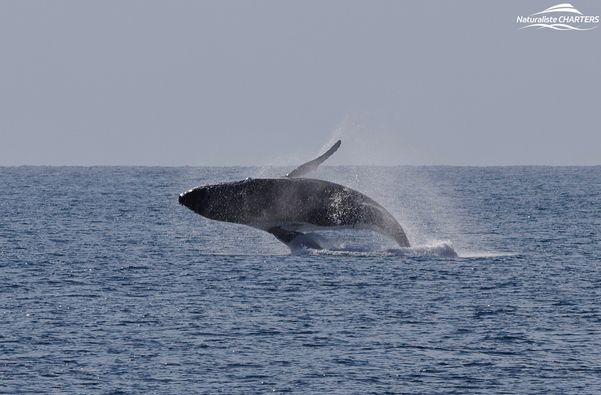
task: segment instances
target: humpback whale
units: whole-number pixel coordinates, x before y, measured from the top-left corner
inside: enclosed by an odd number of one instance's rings
[[[390,238],[402,247],[409,247],[409,241],[400,224],[386,209],[369,197],[355,190],[339,184],[318,179],[302,178],[306,174],[315,169],[336,151],[342,143],[339,139],[331,148],[319,157],[303,164],[281,178],[248,178],[244,180],[196,187],[179,195],[179,202],[201,216],[214,220],[247,225],[271,233],[280,241],[290,247],[295,243],[311,249],[322,249],[318,241],[306,236],[303,232],[323,230],[352,229],[365,229],[374,231]]]

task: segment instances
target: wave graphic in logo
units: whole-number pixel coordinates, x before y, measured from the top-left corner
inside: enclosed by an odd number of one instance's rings
[[[548,8],[540,12],[532,14],[530,15],[538,15],[550,13],[565,12],[569,13],[573,13],[581,15],[584,15],[569,3],[563,3]]]
[[[526,29],[530,28],[560,30],[560,31],[571,30],[582,31],[595,29],[598,25],[599,21],[599,16],[591,16],[585,15],[569,3],[562,3],[547,8],[542,11],[531,14],[528,16],[518,16],[517,23],[524,24],[520,29]]]
[[[569,30],[581,30],[579,31],[590,30],[591,30],[597,27],[587,28],[580,28],[573,26],[565,24],[550,24],[538,23],[536,24],[532,24],[525,26],[524,26],[519,29],[524,29],[534,27],[543,28],[547,28],[555,30],[562,30],[560,31]]]

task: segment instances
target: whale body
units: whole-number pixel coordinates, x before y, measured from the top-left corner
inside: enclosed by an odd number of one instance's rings
[[[354,229],[365,229],[374,231],[393,239],[400,247],[409,247],[409,241],[401,226],[387,210],[371,198],[355,190],[333,182],[299,177],[314,169],[341,146],[339,140],[331,149],[316,159],[300,166],[285,177],[277,178],[249,178],[239,181],[200,186],[179,195],[179,203],[208,219],[246,225],[269,232],[282,242],[289,246],[294,242],[299,242],[307,248],[322,249],[318,241],[305,237],[303,232],[325,230]]]

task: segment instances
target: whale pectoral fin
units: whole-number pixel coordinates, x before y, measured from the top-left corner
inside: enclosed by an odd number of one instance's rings
[[[286,175],[286,176],[291,178],[296,177],[301,177],[306,174],[314,170],[322,163],[330,157],[333,153],[337,151],[341,144],[341,140],[338,140],[330,149],[316,159],[312,160],[301,165]]]
[[[303,233],[294,231],[290,231],[278,226],[270,228],[267,231],[272,234],[280,241],[285,244],[290,246],[291,243],[304,247],[314,249],[322,249],[322,247],[314,240],[310,238],[304,237],[306,235]]]

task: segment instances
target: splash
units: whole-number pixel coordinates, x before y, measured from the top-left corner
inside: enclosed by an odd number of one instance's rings
[[[408,145],[404,133],[373,129],[353,121],[347,116],[334,130],[320,152],[330,147],[333,142],[342,139],[343,148],[333,157],[333,162],[345,162],[344,156],[351,158],[353,166],[324,166],[317,169],[310,177],[335,182],[363,193],[381,204],[400,224],[413,246],[409,251],[401,250],[398,254],[446,256],[460,256],[450,243],[432,243],[431,240],[453,240],[459,250],[466,250],[468,256],[476,256],[491,253],[486,252],[472,251],[476,245],[479,250],[484,246],[471,232],[464,229],[466,221],[461,218],[462,207],[450,197],[458,186],[462,186],[465,180],[456,178],[452,170],[438,167],[392,166],[372,166],[376,163],[383,163],[381,158],[386,158],[385,162],[408,163],[415,162],[411,158],[412,147]],[[326,246],[326,251],[350,251],[369,254],[386,249],[367,247],[350,247],[338,244]],[[262,167],[256,171],[261,176],[281,176],[284,172],[275,168]],[[342,207],[343,196],[332,196],[331,205]],[[291,248],[299,253],[303,253],[302,244]],[[374,141],[384,141],[386,146],[374,145]],[[354,237],[347,233],[347,238]],[[318,243],[323,246],[323,240]]]
[[[519,254],[513,252],[493,251],[460,251],[459,253],[460,257],[465,258],[493,258],[502,257],[515,256]]]
[[[339,183],[363,193],[372,198],[386,208],[399,223],[407,235],[412,245],[427,245],[432,240],[440,240],[451,239],[463,248],[469,245],[469,240],[456,240],[458,234],[465,235],[461,228],[462,221],[457,217],[458,209],[443,191],[450,181],[434,168],[418,168],[411,166],[398,166],[402,163],[423,163],[427,157],[422,150],[412,146],[410,133],[373,127],[347,116],[336,126],[324,147],[341,138],[343,146],[334,157],[333,161],[343,162],[351,160],[352,166],[334,167],[327,166],[318,170],[315,177]],[[375,164],[392,163],[396,166],[384,166]]]
[[[299,245],[290,246],[292,255],[335,256],[383,257],[389,256],[392,257],[398,256],[415,257],[460,258],[450,241],[437,241],[431,244],[404,248],[373,249],[365,245],[350,245],[333,241],[330,239],[321,238],[320,242],[324,249],[320,250],[314,250],[305,248]]]
[[[420,245],[413,247],[408,248],[412,256],[430,256],[446,258],[455,258],[459,257],[459,255],[454,248],[450,241],[439,241],[429,245]]]

